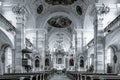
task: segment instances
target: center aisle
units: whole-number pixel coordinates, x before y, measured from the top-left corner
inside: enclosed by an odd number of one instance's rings
[[[65,75],[60,75],[56,74],[52,76],[50,80],[72,80],[69,78]]]

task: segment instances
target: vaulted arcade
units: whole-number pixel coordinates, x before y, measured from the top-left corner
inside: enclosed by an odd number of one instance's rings
[[[120,67],[120,40],[119,36],[120,30],[120,22],[119,24],[120,18],[120,1],[118,0],[61,0],[0,0],[0,80],[6,79],[15,80],[58,80],[58,78],[66,80],[97,80],[119,79]]]

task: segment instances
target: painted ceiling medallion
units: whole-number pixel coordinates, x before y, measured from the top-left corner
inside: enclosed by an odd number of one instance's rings
[[[76,10],[79,15],[82,15],[82,8],[80,6],[76,6]]]
[[[61,16],[55,16],[57,17],[52,17],[52,18],[48,20],[48,24],[49,24],[54,27],[60,28],[64,28],[70,26],[70,25],[72,22],[69,18]]]
[[[54,5],[70,5],[74,3],[74,2],[78,0],[45,0],[46,3]]]
[[[43,9],[43,5],[39,5],[37,9],[37,13],[40,14],[42,13]]]

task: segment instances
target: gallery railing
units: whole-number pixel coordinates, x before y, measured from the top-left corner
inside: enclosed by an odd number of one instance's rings
[[[115,30],[120,27],[120,15],[114,19],[104,30],[104,32],[110,32]]]
[[[0,23],[2,25],[3,24],[6,26],[2,27],[8,31],[15,31],[15,27],[5,18],[1,13],[0,15]],[[1,27],[2,26],[0,26],[0,27]]]
[[[98,79],[96,80],[106,79],[110,79],[111,76],[113,80],[115,77],[115,79],[119,79],[120,77],[118,74],[108,73],[99,73],[87,72],[83,71],[85,72],[81,71],[67,71],[66,73],[68,77],[72,78],[70,79],[79,80],[92,80],[96,79],[94,80]]]

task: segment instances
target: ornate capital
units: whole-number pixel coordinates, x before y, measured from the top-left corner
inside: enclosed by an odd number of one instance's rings
[[[98,11],[98,14],[102,15],[103,14],[107,14],[110,10],[111,9],[107,6],[104,5],[106,4],[102,4],[102,6],[98,8],[97,13]]]
[[[25,10],[24,7],[18,6],[14,6],[12,9],[13,13],[17,14],[18,15],[24,15],[25,14]]]

